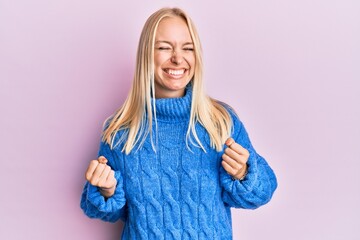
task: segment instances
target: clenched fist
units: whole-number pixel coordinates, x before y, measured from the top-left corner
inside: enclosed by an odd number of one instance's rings
[[[232,138],[229,138],[225,143],[227,146],[224,153],[222,157],[223,161],[222,160],[222,165],[228,174],[229,174],[234,178],[240,180],[244,179],[245,176],[247,171],[247,162],[249,157],[249,153],[247,149],[243,148],[240,144],[236,143]]]
[[[98,187],[102,195],[107,198],[111,197],[114,194],[117,182],[115,178],[115,172],[111,169],[112,168],[105,163],[107,163],[107,159],[105,157],[101,156],[96,160],[91,160],[86,172],[85,177],[87,181],[94,186]]]

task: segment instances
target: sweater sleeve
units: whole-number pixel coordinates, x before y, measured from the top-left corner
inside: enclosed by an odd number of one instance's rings
[[[98,218],[104,220],[104,221],[115,222],[120,219],[125,220],[126,218],[126,201],[123,183],[123,179],[118,167],[117,161],[119,161],[116,154],[110,148],[108,144],[104,142],[101,142],[98,156],[103,156],[107,158],[108,162],[107,164],[115,171],[115,176],[117,183],[114,195],[109,198],[102,196],[98,188],[98,187],[92,185],[87,181],[85,184],[81,198],[81,203],[80,205],[86,215],[91,218]]]
[[[250,155],[247,163],[248,167],[248,172],[244,180],[234,180],[225,170],[221,165],[220,168],[220,179],[223,190],[222,196],[223,200],[228,206],[232,207],[250,209],[255,209],[269,202],[277,186],[277,180],[273,171],[264,158],[256,152],[251,143],[245,128],[237,116],[232,114],[234,127],[233,137],[235,141],[241,145],[249,151]]]

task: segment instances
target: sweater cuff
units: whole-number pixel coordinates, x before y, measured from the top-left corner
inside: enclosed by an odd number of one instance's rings
[[[123,187],[123,179],[119,171],[115,171],[115,178],[117,181],[117,185],[114,193],[111,197],[106,199],[104,196],[102,196],[98,188],[99,187],[93,186],[89,182],[87,192],[88,190],[87,199],[87,200],[101,212],[109,213],[117,211],[124,207],[125,203],[126,203],[125,194]]]
[[[230,175],[222,168],[223,173],[221,177],[221,182],[223,187],[227,192],[238,195],[250,192],[254,189],[258,180],[258,172],[256,158],[256,154],[252,153],[253,154],[249,153],[251,154],[247,163],[248,167],[247,169],[247,173],[244,179],[242,180],[237,180],[235,179]]]

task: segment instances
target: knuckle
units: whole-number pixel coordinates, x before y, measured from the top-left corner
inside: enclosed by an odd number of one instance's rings
[[[91,185],[96,186],[97,186],[98,183],[99,182],[93,179],[90,179],[89,181]]]
[[[114,181],[108,181],[106,185],[107,185],[107,188],[112,188],[114,185]]]
[[[90,163],[92,165],[97,165],[98,163],[98,161],[96,160],[91,160]]]
[[[109,181],[104,181],[101,185],[100,187],[105,188],[110,188],[111,187]]]
[[[246,153],[244,155],[248,157],[250,156],[250,153],[246,148],[244,152]]]
[[[229,165],[226,165],[224,168],[227,172],[231,174],[233,170],[232,169]]]
[[[104,169],[104,168],[103,164],[98,164],[98,166],[97,166],[95,171],[97,171],[100,175]]]
[[[102,185],[99,187],[103,187],[106,188],[107,186],[107,180],[106,179],[103,179],[98,183]]]
[[[115,180],[113,180],[110,186],[111,187],[113,187],[117,185],[117,181]]]
[[[225,160],[229,158],[229,156],[228,155],[224,153],[222,156],[223,159]]]
[[[91,174],[87,172],[85,174],[85,179],[88,181],[90,181],[91,177]]]

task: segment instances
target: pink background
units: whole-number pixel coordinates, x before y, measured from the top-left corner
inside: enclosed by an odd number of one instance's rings
[[[262,239],[301,240],[307,239],[350,240],[360,239],[359,223],[360,219],[360,127],[360,4],[359,0],[247,1],[157,1],[31,0],[0,0],[0,107],[1,155],[0,239],[64,239],[111,240],[120,238],[121,223],[111,224],[89,219],[82,213],[79,204],[87,163],[96,156],[102,122],[124,101],[131,82],[138,39],[144,22],[151,13],[163,6],[180,6],[190,14],[198,27],[204,48],[206,86],[209,94],[230,104],[235,108],[248,129],[254,145],[277,172],[279,187],[272,201],[258,210],[233,210],[234,239],[258,240]]]

